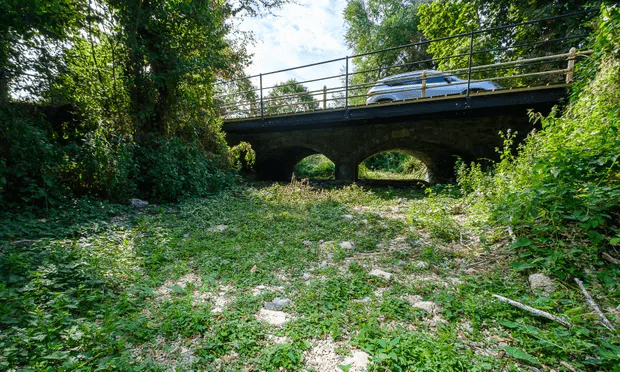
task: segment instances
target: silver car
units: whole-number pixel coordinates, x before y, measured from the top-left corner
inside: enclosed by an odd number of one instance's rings
[[[424,71],[415,71],[391,76],[378,80],[374,86],[368,91],[367,96],[366,104],[404,100],[425,97],[454,94],[463,94],[467,92],[467,81],[452,75],[438,71],[432,70],[426,70]],[[484,81],[477,81],[470,84],[470,92],[488,91],[500,89],[500,85],[494,82]],[[423,88],[423,82],[424,72],[426,73],[425,85]]]

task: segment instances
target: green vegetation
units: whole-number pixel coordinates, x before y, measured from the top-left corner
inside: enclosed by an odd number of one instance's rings
[[[319,105],[312,95],[308,91],[306,87],[299,83],[295,79],[291,79],[280,84],[276,84],[267,96],[266,111],[267,114],[272,115],[286,113],[314,110],[318,109]]]
[[[334,179],[335,173],[335,164],[325,156],[320,154],[315,154],[301,160],[296,166],[294,172],[297,178],[301,179],[305,178],[320,179]]]
[[[426,166],[423,162],[411,155],[397,151],[387,151],[375,155],[367,159],[358,166],[358,174],[361,179],[387,179],[410,180],[424,180],[426,176]]]
[[[558,289],[548,297],[529,289],[526,278],[531,270],[521,260],[522,247],[512,242],[503,227],[479,226],[477,212],[460,209],[469,201],[454,188],[415,191],[390,189],[379,191],[352,186],[318,190],[301,181],[289,184],[231,190],[208,199],[191,199],[175,205],[154,205],[142,210],[85,201],[40,219],[24,216],[2,221],[0,266],[0,365],[2,369],[63,370],[119,369],[124,370],[308,370],[310,360],[319,360],[317,346],[328,343],[328,354],[343,357],[363,351],[370,356],[368,371],[408,370],[445,371],[516,370],[565,363],[577,369],[613,371],[619,360],[617,335],[600,326],[571,280],[555,277]],[[611,310],[620,300],[617,289],[618,266],[604,267],[595,262],[587,265],[586,285],[613,323],[619,324],[620,317]],[[494,300],[494,292],[566,318],[574,324],[570,329]],[[281,310],[288,314],[287,323],[275,327],[262,318],[264,303],[278,297],[293,301]],[[371,273],[377,267],[392,274],[389,279]],[[352,242],[352,249],[339,243]]]
[[[31,2],[6,2],[8,31],[0,41],[0,67],[13,69],[37,67],[13,58],[16,40],[62,40],[70,34],[79,38],[58,56],[51,83],[68,102],[80,108],[86,120],[53,121],[56,114],[44,107],[2,101],[0,109],[0,369],[34,371],[81,370],[162,371],[166,370],[291,371],[358,368],[351,355],[368,355],[367,371],[507,371],[536,370],[617,372],[620,365],[620,163],[620,6],[607,5],[591,26],[593,56],[580,66],[569,105],[547,117],[531,113],[543,126],[515,149],[512,133],[506,133],[500,162],[484,170],[480,164],[459,164],[457,185],[435,185],[425,190],[370,189],[354,185],[316,189],[306,181],[236,186],[231,173],[234,155],[249,148],[226,149],[215,114],[205,113],[205,130],[190,104],[211,94],[214,76],[231,72],[222,65],[196,77],[188,66],[198,67],[193,42],[212,48],[215,65],[233,51],[220,39],[198,35],[205,30],[219,35],[223,20],[240,9],[223,8],[205,15],[203,5],[192,2],[106,2],[98,9],[82,2],[64,2],[66,13]],[[390,152],[368,159],[363,166],[388,172],[407,171],[404,154]],[[298,164],[298,175],[328,175],[334,171],[326,157],[312,156]],[[172,203],[136,208],[110,203],[136,193]],[[561,318],[568,326],[499,301],[494,293]],[[579,278],[616,331],[603,324],[573,280]],[[550,276],[554,288],[545,292],[531,287],[528,276],[540,272]],[[110,32],[100,29],[110,8],[120,17]],[[26,31],[16,26],[21,10],[33,21]],[[510,2],[481,2],[489,12]],[[265,309],[286,298],[280,313]],[[137,18],[132,16],[137,4],[147,4]],[[46,103],[50,88],[41,91],[40,103]],[[66,24],[68,35],[55,27]],[[554,9],[560,2],[543,2]]]
[[[0,208],[14,210],[26,207],[46,207],[68,203],[72,198],[85,196],[117,201],[140,197],[156,200],[175,200],[186,195],[203,196],[230,185],[239,149],[229,149],[225,142],[213,96],[215,80],[234,77],[250,61],[241,40],[234,39],[235,17],[257,14],[283,4],[287,0],[251,1],[234,4],[224,1],[118,0],[66,0],[43,4],[34,0],[16,1],[2,1],[0,55]]]

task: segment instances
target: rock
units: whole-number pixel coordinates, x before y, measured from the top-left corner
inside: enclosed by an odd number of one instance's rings
[[[311,279],[312,277],[313,276],[307,273],[303,273],[301,276],[301,279],[305,281],[307,281]]]
[[[414,263],[414,267],[418,268],[419,269],[424,269],[428,268],[429,264],[423,261],[418,261]]]
[[[379,269],[374,269],[368,274],[370,275],[380,277],[382,277],[387,280],[390,280],[393,274],[389,273]]]
[[[131,205],[135,208],[144,208],[150,204],[146,201],[140,200],[141,199],[132,198],[134,199],[130,199],[130,201]]]
[[[325,267],[327,265],[327,261],[325,260],[323,260],[320,265],[320,267]]]
[[[228,226],[226,225],[219,225],[212,227],[207,230],[210,232],[224,232],[228,230]]]
[[[293,304],[291,300],[287,298],[275,298],[275,299],[269,302],[265,302],[264,304],[264,308],[268,310],[277,311],[281,310],[284,306],[291,304]]]
[[[543,292],[547,295],[555,291],[553,283],[551,279],[545,275],[541,273],[536,273],[530,275],[528,279],[530,286],[533,291],[541,290]]]
[[[352,350],[352,356],[346,357],[342,363],[345,365],[350,365],[355,368],[350,371],[365,371],[367,366],[370,361],[369,356],[366,352],[359,350]]]
[[[290,314],[280,311],[276,311],[265,309],[260,309],[256,316],[257,320],[266,322],[272,325],[277,326],[281,326],[288,322],[291,318]]]
[[[255,264],[250,270],[250,272],[254,273],[255,272],[259,269],[257,267]]]
[[[352,220],[353,218],[353,216],[349,214],[345,214],[344,216],[343,214],[343,219],[348,220]]]
[[[23,247],[30,246],[36,243],[34,242],[36,241],[32,240],[23,239],[21,240],[14,241],[8,244],[15,246],[16,247]]]
[[[434,302],[430,301],[421,301],[411,305],[415,308],[418,308],[423,310],[430,314],[432,314],[436,308],[436,304]]]
[[[352,242],[346,241],[344,241],[339,244],[339,246],[343,249],[353,249],[354,246]]]
[[[460,328],[465,331],[469,333],[473,333],[474,330],[473,329],[470,322],[463,322],[465,323],[461,323]]]
[[[327,256],[329,260],[333,260],[334,256],[335,255],[331,252],[329,252]]]
[[[304,240],[302,244],[306,247],[310,247],[314,244],[310,241],[306,240],[305,242]]]

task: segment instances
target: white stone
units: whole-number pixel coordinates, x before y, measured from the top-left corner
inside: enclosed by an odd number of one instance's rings
[[[349,214],[345,214],[347,215],[343,215],[343,219],[348,220],[352,220],[353,218],[353,216]]]
[[[551,279],[545,275],[541,273],[536,273],[530,275],[528,279],[530,286],[533,291],[541,290],[543,292],[547,295],[555,291],[554,285]]]
[[[421,301],[411,305],[415,308],[418,308],[423,310],[430,314],[432,314],[436,308],[436,304],[434,302],[430,301]]]
[[[209,228],[208,231],[211,232],[224,232],[229,229],[227,225],[217,225],[217,226]]]
[[[339,244],[339,246],[343,249],[353,249],[354,245],[352,242],[346,241],[344,241]]]
[[[379,269],[374,269],[368,274],[374,276],[382,277],[387,280],[390,280],[393,274],[389,273]]]
[[[130,201],[131,205],[135,208],[143,208],[147,206],[148,206],[149,202],[145,201],[139,199],[133,198],[134,199],[130,199]]]
[[[269,310],[261,308],[256,315],[256,319],[276,326],[281,326],[287,323],[291,319],[290,315],[284,312],[280,311]]]

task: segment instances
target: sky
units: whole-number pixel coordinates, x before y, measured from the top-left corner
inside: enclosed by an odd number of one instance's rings
[[[274,15],[252,18],[245,18],[239,27],[242,31],[253,31],[256,41],[255,45],[248,46],[248,52],[253,54],[252,65],[245,71],[249,75],[254,75],[344,57],[350,53],[345,45],[344,38],[345,31],[343,17],[343,11],[346,5],[346,0],[297,0],[297,4],[288,4],[280,9],[273,11]],[[263,77],[263,86],[267,87],[294,77],[298,81],[304,81],[321,77],[339,75],[344,67],[344,60],[325,65],[288,72],[269,75]],[[325,85],[329,87],[339,85],[342,79],[333,79],[324,81],[303,84],[311,90],[320,89]],[[258,87],[258,77],[252,81]]]

